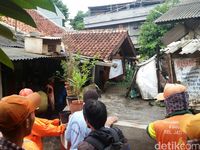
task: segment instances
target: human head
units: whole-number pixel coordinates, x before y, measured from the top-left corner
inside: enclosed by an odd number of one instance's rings
[[[33,89],[25,88],[21,90],[20,89],[19,95],[22,96],[27,96],[33,93],[35,93],[31,90]],[[36,102],[38,106],[40,106],[41,100],[41,98],[37,98],[36,100],[35,98],[35,104]]]
[[[96,130],[102,128],[104,126],[107,119],[107,112],[105,104],[100,101],[87,101],[83,107],[83,114],[86,121],[86,122],[90,128]]]
[[[33,93],[27,96],[25,96],[13,95],[5,97],[0,100],[0,130],[3,134],[5,136],[10,136],[7,134],[16,134],[16,132],[23,135],[24,136],[30,134],[34,120],[35,116],[34,112],[35,110],[38,106],[37,102],[40,98],[39,94],[35,93]],[[21,133],[18,132],[23,132]]]
[[[157,95],[157,98],[160,102],[160,100],[164,100],[165,105],[166,107],[166,111],[168,116],[173,113],[177,111],[186,110],[188,110],[189,102],[188,103],[189,96],[187,92],[186,93],[187,88],[183,85],[179,84],[171,84],[167,83],[164,88],[164,92]]]
[[[89,100],[98,100],[99,96],[99,95],[96,90],[90,90],[86,91],[83,95],[83,100],[85,103]]]
[[[32,90],[28,88],[23,88],[25,89],[20,90],[19,95],[22,96],[26,96],[33,93],[33,91]]]

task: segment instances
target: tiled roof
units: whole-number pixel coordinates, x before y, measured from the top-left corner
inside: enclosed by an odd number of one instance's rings
[[[130,57],[136,56],[135,55],[134,47],[132,43],[128,34],[127,30],[120,29],[114,30],[110,30],[106,29],[108,30],[91,30],[79,31],[69,32],[63,37],[63,41],[66,47],[66,50],[72,51],[74,53],[79,53],[79,54],[84,56],[91,57],[97,56],[101,59],[105,60],[109,60],[111,56],[115,54],[117,52],[124,42],[125,40],[129,41],[124,45],[129,46],[129,48],[127,48],[127,53],[129,53]]]
[[[200,0],[182,0],[181,3],[175,6],[165,13],[154,22],[157,23],[162,23],[176,21],[181,21],[186,19],[199,18],[200,18]]]
[[[54,35],[57,36],[63,33],[64,32],[66,31],[61,27],[60,27],[48,19],[44,17],[36,11],[34,10],[30,10],[28,11],[29,13],[32,17],[36,23],[37,27],[38,30],[43,33],[47,36],[47,35],[52,36]]]
[[[17,29],[19,30],[27,33],[32,32],[40,32],[42,35],[47,36],[56,36],[60,35],[66,31],[61,27],[60,27],[51,21],[40,14],[35,10],[27,10],[27,12],[31,15],[37,26],[37,28],[34,28],[19,21],[17,21]],[[2,21],[7,24],[15,28],[16,22],[14,19],[6,17],[2,17]]]
[[[17,21],[14,19],[8,17],[2,16],[1,19],[1,21],[14,29],[15,29],[16,26],[17,31],[29,33],[30,32],[38,32],[40,31],[36,29],[38,28],[34,28],[19,21]]]

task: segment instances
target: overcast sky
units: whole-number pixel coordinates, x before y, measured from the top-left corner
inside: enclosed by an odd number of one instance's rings
[[[85,12],[88,10],[88,6],[97,6],[111,4],[122,3],[134,1],[136,0],[62,0],[64,4],[66,4],[69,10],[70,16],[70,18],[73,18],[79,10],[81,10]]]

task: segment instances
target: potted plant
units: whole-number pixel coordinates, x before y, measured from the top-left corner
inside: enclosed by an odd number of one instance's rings
[[[75,59],[72,55],[73,54],[69,53],[68,58],[66,60],[62,60],[61,63],[62,68],[64,72],[63,73],[63,77],[65,80],[65,86],[67,93],[68,96],[74,96],[75,94],[73,91],[73,89],[71,85],[70,84],[69,79],[73,78],[72,77],[72,75],[74,68],[74,66],[77,66]]]
[[[65,67],[72,70],[67,70],[66,73],[67,73],[66,78],[68,82],[72,88],[74,94],[75,94],[77,98],[76,102],[75,100],[72,101],[70,105],[70,109],[72,113],[75,111],[81,110],[82,108],[83,103],[82,98],[82,92],[83,88],[87,81],[89,81],[92,68],[95,66],[96,62],[95,58],[94,60],[92,60],[86,59],[81,61],[80,56],[78,55],[75,57],[69,58],[72,59],[67,62]]]

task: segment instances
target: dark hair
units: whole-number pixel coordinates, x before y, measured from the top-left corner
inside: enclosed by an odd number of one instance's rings
[[[98,100],[99,96],[99,95],[96,90],[90,90],[86,91],[83,95],[83,100],[85,103],[89,100]]]
[[[94,101],[87,101],[83,107],[83,113],[86,120],[87,118],[88,124],[89,122],[91,126],[96,129],[99,129],[104,126],[105,123],[107,119],[107,112],[105,104],[100,101],[96,101],[92,100]]]

